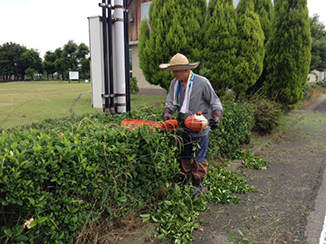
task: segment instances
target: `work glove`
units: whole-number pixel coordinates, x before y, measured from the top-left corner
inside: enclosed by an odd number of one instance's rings
[[[220,119],[222,118],[223,114],[223,112],[219,110],[213,110],[212,113],[212,117],[209,122],[209,127],[210,125],[211,130],[214,130],[218,128],[220,123]]]
[[[163,121],[170,120],[172,119],[173,115],[173,111],[169,108],[165,108],[163,112]]]
[[[212,117],[209,121],[209,125],[212,131],[213,130],[214,130],[218,128],[219,126],[219,121],[217,117],[213,118]]]

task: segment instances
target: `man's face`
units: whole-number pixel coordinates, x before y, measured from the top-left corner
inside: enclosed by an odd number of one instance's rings
[[[173,71],[173,76],[179,81],[187,82],[189,76],[190,70],[182,70],[180,71]]]

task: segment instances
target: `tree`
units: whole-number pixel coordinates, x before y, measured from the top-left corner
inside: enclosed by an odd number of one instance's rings
[[[64,58],[63,53],[63,52],[61,48],[56,48],[54,52],[56,57],[55,63],[54,61],[56,71],[60,77],[61,74],[62,80],[66,79],[65,78],[65,71],[67,70],[66,67],[66,61],[67,57],[65,56]]]
[[[90,69],[89,48],[83,43],[77,45],[74,41],[70,40],[61,48],[57,48],[54,52],[50,51],[46,52],[43,63],[37,50],[27,48],[14,43],[6,43],[0,46],[0,75],[3,79],[8,80],[13,79],[17,80],[19,79],[23,80],[25,73],[33,77],[35,73],[41,73],[45,70],[47,74],[47,79],[49,79],[49,75],[53,75],[56,71],[64,80],[67,75],[69,70],[79,71],[81,75],[80,77],[89,78],[90,74]]]
[[[82,79],[89,79],[90,77],[90,58],[87,58],[80,61],[80,69],[79,67],[80,77]]]
[[[77,47],[76,56],[77,60],[79,61],[80,60],[86,59],[89,55],[89,48],[83,43],[82,43]]]
[[[42,60],[40,57],[38,52],[33,49],[31,49],[26,51],[22,54],[21,59],[24,73],[25,75],[27,68],[29,71],[29,75],[31,75],[32,77],[33,80],[34,78],[34,74],[37,73],[43,73]],[[34,72],[32,75],[31,74],[32,69]]]
[[[301,100],[303,96],[303,87],[306,83],[310,65],[311,57],[311,35],[307,4],[307,0],[294,0],[290,1],[280,0],[274,0],[274,6],[275,8],[272,35],[267,44],[266,55],[267,71],[266,80],[263,85],[263,90],[266,95],[285,105],[294,104]]]
[[[53,62],[57,73],[60,74],[63,80],[68,77],[68,71],[79,71],[81,75],[80,77],[85,78],[90,78],[90,67],[89,50],[87,46],[83,43],[77,45],[74,41],[70,40],[61,48],[57,48],[54,53],[55,59],[54,63],[51,57],[51,62]]]
[[[9,43],[7,42],[0,46],[0,75],[2,75],[6,81],[12,79],[12,75],[14,80],[22,79],[24,74],[25,69],[23,69],[23,63],[21,59],[22,54],[27,51],[27,48],[18,44],[10,42]]]
[[[25,70],[25,74],[31,77],[31,80],[34,80],[34,76],[36,72],[37,73],[38,72],[34,69],[32,68],[28,68]]]
[[[253,0],[254,12],[258,14],[260,19],[261,27],[264,33],[265,39],[265,43],[268,41],[271,34],[272,28],[272,24],[274,13],[273,4],[271,0]],[[242,2],[246,1],[242,0],[239,3],[238,8],[242,6]]]
[[[167,90],[169,87],[170,82],[173,77],[171,72],[166,72],[158,69],[160,63],[168,62],[175,53],[179,52],[187,56],[190,62],[198,61],[201,56],[204,31],[203,27],[205,19],[206,9],[206,0],[177,0],[171,1],[157,0],[153,0],[150,6],[149,13],[149,20],[143,20],[141,24],[141,31],[139,37],[139,52],[140,66],[147,81],[152,84],[158,85]]]
[[[83,43],[82,43],[78,46],[76,56],[78,64],[78,70],[80,73],[80,78],[84,79],[88,79],[90,76],[90,65],[89,52],[89,48]]]
[[[320,22],[318,13],[311,18],[310,19],[310,23],[312,40],[311,61],[310,67],[310,71],[315,70],[323,71],[326,70],[326,35],[325,24]]]
[[[258,79],[262,74],[264,57],[265,56],[264,39],[265,39],[263,30],[260,23],[259,15],[254,12],[254,8],[252,0],[241,0],[242,7],[239,8],[236,16],[237,32],[238,41],[236,65],[234,71],[236,77],[236,81],[233,86],[233,90],[236,94],[237,99],[241,93],[243,94],[256,83]]]
[[[64,65],[67,73],[69,70],[76,71],[78,70],[77,54],[78,46],[74,41],[70,40],[69,39],[68,43],[63,46],[62,58],[65,59],[65,63]]]
[[[271,35],[272,27],[274,12],[274,8],[273,4],[271,0],[253,0],[255,14],[256,12],[259,16],[260,21],[262,30],[263,30],[265,38],[264,43],[264,47],[265,53],[263,65],[263,70],[261,75],[254,85],[250,88],[247,91],[248,94],[258,92],[256,91],[260,90],[266,78],[266,69],[267,65],[266,60],[266,44],[269,39]],[[242,6],[246,6],[245,2],[247,2],[245,0],[241,0],[237,8],[237,11],[241,11]]]
[[[52,75],[52,79],[54,78],[53,75],[55,73],[56,69],[55,65],[56,57],[55,53],[50,51],[47,51],[44,57],[43,65],[43,69],[46,71],[47,75],[47,80],[49,80],[49,75]]]
[[[203,69],[199,72],[209,79],[213,87],[220,96],[225,94],[226,88],[230,88],[234,86],[235,82],[234,68],[236,63],[236,58],[238,44],[237,29],[235,19],[234,7],[232,1],[218,0],[218,1],[209,1],[209,11],[205,25],[205,33],[204,38],[205,46],[203,54],[204,58],[204,61],[202,65]]]

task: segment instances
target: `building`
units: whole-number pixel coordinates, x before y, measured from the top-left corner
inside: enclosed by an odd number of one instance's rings
[[[140,31],[140,24],[142,19],[147,18],[148,20],[149,7],[151,3],[151,0],[128,0],[129,12],[129,49],[130,47],[129,55],[131,66],[132,76],[136,78],[138,82],[138,87],[141,89],[163,89],[158,86],[149,84],[146,80],[139,65],[138,50],[138,38]]]

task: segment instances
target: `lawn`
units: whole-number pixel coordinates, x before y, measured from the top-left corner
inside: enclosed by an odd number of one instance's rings
[[[73,113],[79,116],[88,113],[95,113],[102,112],[102,109],[98,109],[92,108],[91,87],[91,83],[84,83],[61,81],[52,81],[50,82],[44,81],[42,82],[18,82],[0,83],[0,104],[1,108],[0,113],[0,128],[5,129],[42,121],[46,119],[53,119],[68,116],[72,116],[71,110],[72,108]],[[165,101],[165,96],[151,96],[131,95],[131,109],[136,109]]]

